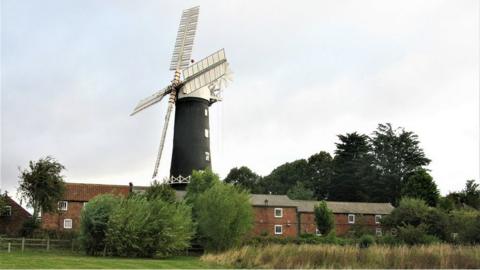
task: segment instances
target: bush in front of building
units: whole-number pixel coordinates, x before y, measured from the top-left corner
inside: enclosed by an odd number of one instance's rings
[[[218,183],[197,196],[194,202],[195,219],[198,225],[198,238],[208,251],[221,251],[233,247],[238,246],[253,226],[253,210],[249,198],[249,194],[241,188],[231,185],[222,183]]]
[[[105,250],[105,241],[109,220],[114,208],[119,205],[122,199],[119,197],[109,194],[103,194],[95,197],[86,204],[81,213],[80,228],[80,232],[79,239],[82,247],[88,255],[95,255],[102,254]]]
[[[314,211],[316,224],[319,231],[322,235],[326,235],[330,233],[334,228],[334,215],[332,211],[328,208],[327,203],[323,200],[319,202],[319,204],[314,207]]]
[[[114,208],[109,220],[106,238],[107,252],[112,255],[116,256],[135,257],[152,257],[156,255],[164,256],[173,254],[190,246],[190,241],[194,233],[194,228],[191,217],[191,207],[183,203],[170,203],[160,199],[152,200],[148,200],[142,196],[134,196],[134,197],[122,200],[121,203]]]

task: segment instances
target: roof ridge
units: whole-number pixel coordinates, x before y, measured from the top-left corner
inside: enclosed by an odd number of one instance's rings
[[[111,184],[106,184],[90,183],[81,183],[69,182],[65,182],[65,184],[70,185],[82,185],[99,186],[114,186],[123,187],[127,187],[130,185],[126,184],[128,185]]]

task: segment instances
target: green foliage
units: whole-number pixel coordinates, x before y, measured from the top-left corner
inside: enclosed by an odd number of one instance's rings
[[[409,174],[406,178],[405,182],[402,187],[402,196],[407,197],[416,198],[424,200],[429,206],[436,206],[439,199],[439,191],[432,177],[428,173],[425,169],[421,168]]]
[[[29,218],[23,222],[21,230],[19,232],[20,236],[25,237],[33,237],[35,231],[40,228],[40,222],[37,220],[39,219]]]
[[[373,235],[374,232],[372,227],[367,224],[367,217],[363,215],[359,214],[357,214],[355,218],[355,223],[350,227],[349,234],[351,237],[358,238],[364,235]]]
[[[367,248],[373,244],[375,243],[375,239],[372,235],[368,234],[365,234],[361,236],[358,241],[359,243],[359,247],[362,248]]]
[[[307,180],[305,184],[305,187],[313,191],[314,197],[318,200],[325,200],[328,196],[328,189],[331,183],[333,172],[333,159],[329,153],[324,151],[322,151],[309,157],[308,159]]]
[[[391,214],[383,218],[382,219],[382,224],[392,227],[404,225],[405,224],[410,225],[417,226],[425,222],[427,215],[429,211],[429,208],[423,200],[412,198],[402,198],[400,201],[399,206],[394,209]]]
[[[176,201],[175,190],[169,185],[165,183],[161,183],[156,180],[154,180],[151,184],[145,191],[144,195],[147,199],[148,200],[154,200],[158,199],[162,200],[166,202],[173,203]]]
[[[451,217],[451,227],[450,231],[457,236],[452,239],[455,243],[456,242],[468,244],[480,244],[480,212],[475,210],[467,209],[463,209],[459,210],[455,210],[450,213]]]
[[[368,136],[354,132],[355,133],[348,133],[345,135],[338,135],[340,142],[336,144],[335,156],[333,160],[333,170],[334,172],[329,190],[329,200],[342,201],[368,201],[368,192],[367,185],[373,173],[373,171],[370,165],[372,157],[370,153],[371,149]]]
[[[399,231],[398,234],[398,238],[403,242],[410,245],[421,244],[430,244],[439,242],[439,239],[434,236],[426,234],[426,225],[422,224],[418,226],[415,226],[408,224],[403,226],[398,227]]]
[[[293,187],[298,183],[302,183],[306,179],[308,179],[308,164],[305,159],[302,159],[283,164],[274,169],[269,175],[264,177],[261,182],[263,189],[263,193],[282,194],[287,194],[288,190]]]
[[[259,184],[261,177],[245,166],[238,168],[236,167],[231,169],[227,176],[224,180],[225,183],[233,184],[233,185],[242,187],[247,190],[248,190],[252,193],[260,193],[262,192],[259,186]]]
[[[377,130],[373,132],[371,142],[373,149],[373,164],[377,172],[377,177],[372,183],[371,193],[375,201],[385,202],[389,201],[396,206],[401,196],[401,190],[403,183],[408,175],[416,171],[420,168],[429,164],[430,160],[425,155],[424,151],[419,145],[418,136],[412,132],[406,131],[402,128],[393,129],[390,123],[385,124],[379,124]]]
[[[467,180],[465,189],[461,191],[464,195],[464,203],[469,206],[478,210],[480,210],[480,191],[479,184],[475,183],[475,180]]]
[[[288,190],[287,195],[290,199],[297,200],[314,200],[314,195],[313,191],[307,188],[306,188],[304,184],[300,182],[297,182],[297,184]]]
[[[249,198],[249,194],[242,189],[228,184],[218,183],[198,195],[194,202],[194,210],[196,214],[196,221],[198,225],[198,232],[200,240],[207,250],[218,251],[225,250],[232,247],[237,246],[251,229],[253,224],[253,210],[250,204]]]
[[[247,239],[244,243],[245,245],[262,246],[267,246],[273,244],[280,244],[284,245],[289,244],[295,244],[299,245],[304,244],[313,244],[317,245],[319,244],[338,245],[342,246],[354,244],[354,242],[352,239],[348,239],[337,237],[334,231],[324,236],[320,236],[313,234],[302,234],[298,237],[278,237],[266,235],[262,236],[258,236]]]
[[[326,235],[330,233],[334,228],[334,216],[333,212],[329,209],[326,202],[324,201],[320,201],[319,204],[314,207],[315,221],[318,229],[322,235]]]
[[[427,233],[436,237],[444,241],[450,240],[450,221],[449,217],[447,213],[439,209],[435,208],[430,208],[425,218],[426,230]]]
[[[122,200],[120,204],[115,207],[112,212],[108,222],[108,228],[106,238],[107,249],[109,253],[115,256],[140,257],[152,257],[158,254],[163,255],[169,255],[183,249],[187,248],[193,235],[193,224],[191,218],[191,208],[183,203],[169,203],[159,199],[151,200],[138,196]]]
[[[20,185],[18,189],[18,192],[22,200],[26,201],[28,206],[33,208],[33,218],[36,219],[40,211],[45,212],[55,211],[57,208],[57,202],[62,198],[64,190],[64,185],[63,176],[60,175],[62,171],[65,167],[61,164],[51,157],[47,156],[46,158],[42,158],[37,161],[29,161],[29,168],[20,172]]]
[[[88,255],[94,255],[102,253],[104,251],[106,242],[105,241],[109,220],[114,208],[121,204],[121,198],[108,194],[97,196],[88,202],[83,209],[81,213],[80,226],[80,236],[79,238],[83,247]]]
[[[189,204],[193,204],[197,196],[213,186],[220,183],[219,176],[208,169],[204,171],[193,171],[192,173],[190,182],[187,187],[185,199]]]

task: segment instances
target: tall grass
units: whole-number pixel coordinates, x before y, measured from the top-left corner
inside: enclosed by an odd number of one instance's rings
[[[359,248],[355,246],[320,245],[289,245],[247,246],[217,254],[206,254],[201,257],[202,261],[240,268],[362,268],[444,268],[480,268],[480,246],[455,246],[443,244],[424,246],[389,246],[375,245],[368,248]]]

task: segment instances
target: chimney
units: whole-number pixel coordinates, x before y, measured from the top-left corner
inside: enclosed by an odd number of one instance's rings
[[[129,193],[132,193],[133,191],[133,183],[131,182],[129,182]]]

